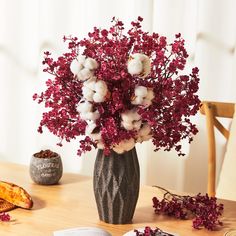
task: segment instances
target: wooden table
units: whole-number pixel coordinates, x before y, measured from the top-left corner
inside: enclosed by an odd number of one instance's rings
[[[0,162],[0,179],[6,181],[13,182],[25,188],[31,194],[34,201],[34,206],[32,210],[27,210],[18,208],[9,213],[15,221],[9,222],[0,222],[0,236],[6,236],[10,235],[15,236],[52,236],[54,231],[68,228],[89,226],[102,228],[108,231],[114,236],[121,236],[126,232],[133,229],[143,227],[147,225],[153,227],[157,226],[164,230],[177,233],[181,236],[189,236],[193,235],[206,236],[206,235],[221,236],[229,229],[236,229],[236,202],[230,201],[220,201],[225,204],[225,208],[223,217],[224,227],[218,231],[211,232],[204,229],[200,230],[194,230],[191,226],[191,220],[182,221],[173,219],[169,217],[159,216],[154,214],[152,206],[152,197],[162,194],[158,189],[146,186],[141,187],[139,198],[132,224],[120,225],[113,225],[100,222],[98,216],[94,198],[91,178],[75,174],[65,173],[59,185],[49,186],[42,186],[34,184],[31,180],[28,173],[28,167],[12,163]]]

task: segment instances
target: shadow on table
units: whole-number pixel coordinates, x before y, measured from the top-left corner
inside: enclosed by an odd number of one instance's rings
[[[61,179],[58,184],[59,185],[63,185],[68,184],[81,182],[86,181],[92,180],[92,178],[88,176],[86,176],[70,173],[64,173]]]
[[[45,201],[41,199],[36,196],[32,196],[33,202],[34,202],[32,210],[38,210],[44,208],[46,206],[46,202]]]
[[[158,215],[154,213],[154,210],[150,202],[150,206],[137,207],[134,214],[133,223],[142,223],[142,224],[150,222],[162,222],[168,220],[173,220],[169,218],[169,217],[161,215]]]

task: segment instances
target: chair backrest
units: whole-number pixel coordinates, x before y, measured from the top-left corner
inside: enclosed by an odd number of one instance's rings
[[[225,128],[222,124],[217,118],[218,117],[229,118],[233,118],[234,110],[234,103],[228,103],[209,101],[203,101],[200,108],[200,112],[205,115],[206,115],[206,122],[208,137],[208,187],[207,193],[208,191],[209,196],[215,196],[216,190],[216,147],[214,127],[216,127],[227,140],[228,140],[229,136],[229,130]]]

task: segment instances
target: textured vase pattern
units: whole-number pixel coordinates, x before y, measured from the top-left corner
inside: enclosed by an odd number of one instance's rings
[[[33,156],[31,157],[30,166],[30,170],[29,168],[30,175],[33,181],[38,184],[43,185],[50,185],[57,184],[61,177],[62,177],[63,169],[62,161],[60,156],[48,158],[40,158]]]
[[[123,154],[117,154],[113,150],[109,156],[105,156],[102,150],[99,149],[97,155],[95,163],[94,174],[94,192],[98,210],[100,220],[101,220],[107,223],[117,224],[121,224],[130,223],[133,217],[139,193],[140,176],[139,165],[135,147],[133,149]]]

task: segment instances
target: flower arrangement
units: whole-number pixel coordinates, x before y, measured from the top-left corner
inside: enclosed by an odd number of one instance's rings
[[[40,103],[44,103],[47,110],[43,114],[38,131],[42,133],[42,127],[44,126],[61,139],[58,145],[62,145],[62,140],[70,141],[81,135],[78,155],[91,150],[92,147],[103,149],[105,154],[109,154],[111,150],[120,153],[131,150],[137,142],[143,142],[151,139],[155,147],[155,151],[161,148],[168,151],[174,148],[182,156],[180,141],[187,138],[191,142],[193,137],[197,132],[197,128],[190,120],[190,116],[196,115],[200,102],[197,95],[199,79],[198,68],[193,68],[189,75],[181,74],[184,69],[188,55],[185,46],[185,41],[178,33],[173,42],[168,44],[167,38],[156,33],[149,34],[141,29],[142,18],[138,17],[137,21],[131,22],[131,27],[125,35],[123,23],[113,17],[112,24],[109,30],[94,27],[94,31],[89,33],[88,37],[79,41],[76,37],[64,37],[64,41],[68,42],[68,51],[54,61],[49,52],[45,52],[45,57],[43,64],[47,67],[43,70],[52,76],[46,82],[47,89],[40,94],[36,94],[32,97]]]

